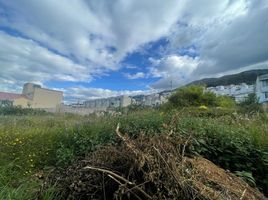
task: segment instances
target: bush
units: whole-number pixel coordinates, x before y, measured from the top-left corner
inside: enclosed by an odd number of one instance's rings
[[[3,106],[5,107],[0,107],[0,115],[35,115],[46,114],[47,112],[43,110],[28,108],[23,108],[19,106]]]
[[[224,95],[225,96],[218,96],[217,99],[217,106],[224,108],[234,108],[236,105],[235,100],[232,98],[228,96]]]
[[[202,106],[211,107],[217,107],[215,106],[226,108],[232,108],[235,106],[235,102],[231,97],[225,96],[218,96],[217,98],[216,94],[215,94],[211,92],[205,91],[203,86],[199,86],[193,85],[192,86],[184,87],[180,88],[177,92],[170,97],[167,104],[161,107],[167,109],[186,107],[198,107]]]
[[[240,109],[239,109],[241,113],[246,113],[250,114],[258,112],[263,112],[263,110],[261,104],[259,102],[257,97],[255,93],[251,93],[253,94],[249,94],[247,98],[246,97],[244,101],[243,101],[238,104]]]

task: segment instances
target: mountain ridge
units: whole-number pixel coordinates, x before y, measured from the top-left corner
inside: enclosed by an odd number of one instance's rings
[[[208,87],[213,87],[221,85],[226,86],[224,85],[229,85],[233,84],[235,85],[243,83],[250,84],[254,84],[256,80],[257,76],[264,74],[268,74],[268,69],[259,69],[255,70],[251,70],[245,71],[239,73],[228,75],[222,76],[218,78],[206,78],[194,81],[186,85],[193,85],[204,84]]]

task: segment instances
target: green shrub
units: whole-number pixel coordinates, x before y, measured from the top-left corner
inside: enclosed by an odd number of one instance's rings
[[[214,93],[206,91],[205,91],[203,86],[199,86],[193,85],[191,86],[179,88],[177,92],[170,97],[167,104],[161,107],[165,110],[176,108],[189,107],[198,107],[202,106],[215,107],[232,108],[235,107],[235,102],[231,97],[225,96],[219,96],[217,97]]]
[[[168,101],[171,106],[176,107],[180,107],[199,106],[204,105],[208,106],[210,105],[214,105],[216,100],[216,95],[215,95],[211,93],[204,93],[204,87],[200,86],[189,86],[187,87],[183,87],[179,88],[177,92],[170,97]]]
[[[3,106],[5,107],[0,107],[0,115],[40,115],[47,114],[47,112],[43,110],[28,108],[23,108],[19,106]]]
[[[250,114],[259,112],[263,112],[263,110],[261,104],[260,104],[258,99],[255,93],[251,93],[253,94],[249,94],[247,98],[243,99],[245,100],[243,101],[238,104],[240,109],[239,108],[240,112]]]
[[[223,95],[224,96],[218,96],[217,99],[217,106],[224,108],[234,108],[236,105],[235,100],[231,97]]]

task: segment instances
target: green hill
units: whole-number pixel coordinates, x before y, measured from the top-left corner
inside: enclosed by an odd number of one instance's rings
[[[213,87],[221,85],[239,84],[241,83],[254,84],[258,75],[266,74],[268,73],[268,69],[257,69],[259,70],[254,70],[246,71],[236,74],[228,75],[217,78],[207,78],[191,82],[191,83],[187,85],[200,84],[204,84],[208,87]]]

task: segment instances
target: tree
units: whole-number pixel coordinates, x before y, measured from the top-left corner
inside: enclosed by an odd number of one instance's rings
[[[215,94],[211,92],[207,92],[205,91],[203,86],[202,86],[190,85],[192,86],[184,87],[180,88],[177,92],[170,97],[168,103],[173,107],[180,107],[199,106],[203,105],[208,106],[216,106],[217,104],[217,98]]]

